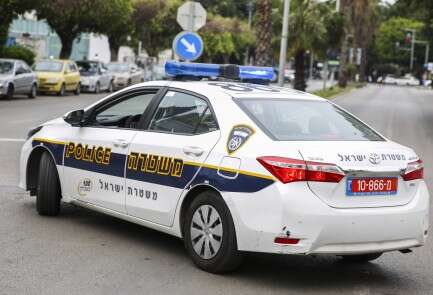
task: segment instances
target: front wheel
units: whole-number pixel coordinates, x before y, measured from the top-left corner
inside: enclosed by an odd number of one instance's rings
[[[100,92],[100,84],[101,83],[97,82],[95,88],[95,94],[99,94]]]
[[[62,84],[62,85],[58,94],[58,95],[62,97],[65,96],[66,91],[65,84]]]
[[[222,198],[215,192],[211,191],[207,191],[199,194],[192,202],[186,212],[186,220],[184,226],[184,240],[186,248],[193,261],[199,268],[212,273],[222,273],[231,271],[237,268],[242,261],[242,257],[237,248],[236,234],[233,221],[230,212]]]
[[[5,98],[8,100],[11,100],[13,98],[14,94],[14,86],[12,84],[8,84],[10,85],[8,86]]]
[[[80,95],[81,91],[81,85],[82,84],[78,83],[77,87],[74,92],[75,95]]]
[[[107,91],[108,93],[112,93],[114,89],[113,84],[113,82],[111,81],[108,87]]]
[[[340,257],[342,257],[344,261],[352,263],[366,263],[370,261],[372,261],[380,257],[383,253],[367,253],[369,254],[350,255],[344,255]]]
[[[37,95],[37,86],[34,84],[33,84],[30,91],[28,95],[29,96],[27,97],[32,99],[36,97]]]
[[[36,194],[36,207],[37,211],[40,215],[51,216],[55,216],[59,214],[60,208],[60,202],[61,192],[60,183],[58,175],[56,166],[52,157],[48,152],[44,152],[41,157],[39,168],[37,187]]]

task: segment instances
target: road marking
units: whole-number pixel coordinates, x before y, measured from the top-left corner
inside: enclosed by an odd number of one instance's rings
[[[25,142],[25,139],[9,138],[0,138],[0,142]]]

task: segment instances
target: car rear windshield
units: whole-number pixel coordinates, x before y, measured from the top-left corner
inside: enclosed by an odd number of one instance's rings
[[[274,140],[285,141],[384,141],[382,137],[370,128],[345,111],[326,101],[315,101],[288,99],[274,99],[270,98],[262,99],[249,99],[236,99],[237,103],[258,126]]]
[[[42,62],[38,62],[35,66],[34,70],[36,71],[43,72],[61,72],[63,67],[63,63],[59,62],[43,61]]]

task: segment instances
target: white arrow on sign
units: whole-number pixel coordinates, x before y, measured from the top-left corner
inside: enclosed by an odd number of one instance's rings
[[[186,51],[192,53],[192,54],[196,54],[197,52],[196,48],[194,43],[190,43],[184,38],[183,38],[179,41],[186,47]]]

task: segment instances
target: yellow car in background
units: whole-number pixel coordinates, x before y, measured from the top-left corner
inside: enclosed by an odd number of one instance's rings
[[[38,80],[38,92],[45,92],[56,93],[60,96],[64,96],[67,91],[73,92],[77,95],[79,95],[81,86],[80,83],[80,74],[77,66],[75,62],[68,60],[57,60],[52,59],[48,60],[42,60],[36,63],[34,67],[34,71],[36,72]]]

